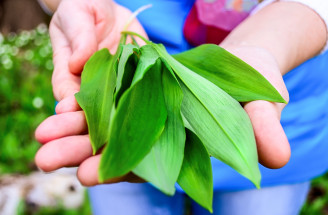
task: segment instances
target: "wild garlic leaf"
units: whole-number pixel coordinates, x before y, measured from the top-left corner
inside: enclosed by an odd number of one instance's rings
[[[195,132],[199,137],[211,155],[227,164],[249,179],[258,187],[260,183],[260,173],[258,167],[258,161],[254,135],[250,121],[247,115],[238,102],[233,99],[227,94],[214,88],[212,84],[211,88],[204,85],[208,85],[212,82],[199,85],[204,87],[204,92],[197,92],[195,93],[188,87],[182,83],[180,83],[184,93],[184,98],[181,111]]]
[[[139,49],[135,46],[131,44],[126,44],[128,45],[121,45],[122,49],[119,59],[117,67],[116,91],[114,95],[116,107],[118,102],[118,101],[121,96],[124,92],[124,91],[130,87],[134,74],[136,65],[137,65],[138,58],[136,54],[133,53],[139,53]]]
[[[198,137],[191,131],[186,129],[187,138],[185,146],[185,153],[184,158],[179,177],[177,182],[181,187],[192,199],[212,213],[213,187],[212,168],[209,155],[206,149]]]
[[[211,82],[193,72],[170,56],[162,45],[153,44],[154,47],[172,68],[180,80],[180,85],[183,91],[184,96],[181,109],[183,115],[211,155],[227,164],[244,176],[249,179],[259,188],[261,176],[259,171],[256,145],[251,122],[248,116],[239,103],[221,89]]]
[[[99,178],[101,182],[105,181],[107,179],[124,175],[133,169],[149,152],[164,130],[165,122],[167,118],[167,114],[162,87],[161,72],[161,62],[159,59],[148,71],[141,80],[124,92],[118,103],[115,115],[111,124],[108,143],[103,150],[99,170]]]
[[[167,195],[173,195],[175,191],[175,184],[179,175],[180,169],[183,161],[185,140],[186,136],[184,126],[180,112],[183,94],[178,82],[175,77],[173,71],[164,66],[162,76],[162,83],[166,107],[168,115],[164,131],[149,153],[138,165],[133,171],[137,175],[151,183]]]
[[[149,45],[142,46],[139,50],[136,46],[130,44],[122,45],[123,49],[118,66],[118,72],[119,76],[117,82],[119,85],[117,88],[117,93],[115,94],[116,98],[116,106],[118,101],[118,100],[124,91],[134,84],[142,79],[144,75],[149,69],[150,67],[154,65],[159,57],[156,51]],[[118,83],[122,83],[122,88],[121,84]]]
[[[113,104],[113,94],[115,89],[116,79],[116,74],[114,68],[113,70],[115,55],[114,57],[109,53],[108,49],[103,49],[96,52],[87,62],[84,67],[81,78],[81,86],[80,91],[75,96],[78,103],[83,110],[85,114],[88,126],[91,143],[94,153],[108,141],[108,137],[111,112]]]
[[[286,102],[275,88],[262,75],[249,65],[229,52],[217,45],[211,44],[205,44],[174,56],[174,58],[194,72],[212,82],[222,89],[239,102],[244,102],[256,100],[265,100],[275,102],[286,103]]]
[[[133,85],[142,79],[144,75],[149,69],[151,67],[154,65],[159,57],[158,53],[156,51],[153,47],[149,45],[145,45],[140,48],[140,58],[136,69],[135,74],[132,81],[132,85]]]

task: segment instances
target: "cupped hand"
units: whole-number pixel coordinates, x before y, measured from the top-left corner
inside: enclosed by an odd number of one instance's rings
[[[56,111],[59,113],[78,110],[79,108],[74,98],[74,93],[78,92],[80,87],[80,75],[84,65],[91,55],[96,51],[103,48],[108,48],[111,53],[115,53],[118,44],[121,36],[121,32],[124,28],[132,14],[129,10],[117,4],[110,0],[62,0],[52,19],[50,26],[50,37],[52,42],[53,52],[54,70],[52,80],[54,95],[57,101],[67,100],[59,105]],[[145,31],[138,21],[135,18],[129,25],[127,30],[136,32],[147,38]]]
[[[256,140],[259,162],[266,167],[275,169],[280,168],[287,164],[290,158],[291,152],[289,143],[285,133],[280,122],[281,113],[286,104],[280,103],[274,103],[260,100],[258,101],[254,101],[244,104],[244,108],[251,120]],[[282,78],[282,75],[278,65],[273,55],[265,49],[257,47],[247,46],[223,46],[223,48],[227,49],[227,50],[243,60],[254,68],[259,72],[275,87],[285,100],[287,103],[289,100],[289,94]]]
[[[36,131],[36,137],[39,142],[43,144],[43,145],[36,154],[35,161],[38,167],[44,171],[47,172],[53,171],[63,167],[73,167],[78,166],[77,177],[82,184],[86,186],[91,186],[99,184],[98,177],[98,168],[100,160],[100,154],[92,156],[92,150],[85,118],[83,111],[78,111],[74,112],[69,112],[56,115],[49,117],[40,125]],[[107,180],[105,183],[113,183],[121,181],[138,182],[144,182],[132,173],[130,173],[124,176]]]
[[[110,0],[62,0],[50,24],[50,33],[53,49],[54,70],[52,80],[53,90],[55,98],[59,102],[56,108],[57,115],[49,117],[38,127],[35,133],[36,139],[43,145],[38,152],[35,158],[36,163],[39,168],[46,172],[53,171],[62,167],[79,166],[78,171],[78,177],[82,184],[89,186],[99,184],[97,174],[100,155],[93,156],[86,123],[84,115],[76,101],[74,94],[80,90],[80,77],[84,64],[95,51],[104,48],[108,48],[112,54],[115,52],[120,39],[122,30],[134,31],[147,38],[146,34],[139,22],[135,19],[129,24],[127,29],[124,28],[131,17],[132,13],[125,8],[118,5]],[[131,173],[125,176],[107,181],[107,183],[112,183],[120,181],[141,182],[139,178]],[[142,41],[138,40],[142,45]]]

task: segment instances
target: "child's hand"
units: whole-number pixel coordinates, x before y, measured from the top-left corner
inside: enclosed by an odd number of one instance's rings
[[[280,123],[281,113],[286,104],[280,103],[275,103],[264,101],[254,101],[244,104],[244,108],[251,120],[253,127],[258,151],[259,161],[261,164],[269,168],[282,168],[289,160],[291,151],[288,140]],[[278,91],[287,102],[289,101],[289,96],[286,87],[282,78],[281,72],[275,59],[269,52],[262,48],[242,46],[226,46],[227,50],[243,60],[261,73]]]
[[[317,13],[307,6],[293,2],[275,2],[264,8],[254,15],[251,16],[234,29],[222,43],[222,46],[252,66],[268,79],[275,88],[279,91],[286,101],[288,101],[288,93],[282,78],[282,76],[295,67],[319,53],[323,48],[326,42],[327,30],[325,24]],[[244,108],[250,117],[253,126],[256,139],[259,158],[260,163],[269,168],[279,168],[285,165],[288,161],[290,157],[290,147],[286,136],[280,123],[280,118],[281,112],[285,105],[263,101],[254,101],[245,104]]]
[[[85,118],[83,111],[78,111],[74,112],[68,112],[52,116],[46,119],[38,128],[36,132],[36,138],[40,143],[44,144],[38,152],[35,158],[36,165],[45,172],[49,172],[64,167],[68,167],[79,166],[77,176],[81,183],[86,186],[92,186],[98,184],[98,169],[100,158],[100,154],[93,156],[92,154],[92,150]],[[121,181],[137,182],[141,182],[143,181],[131,173],[125,176],[107,181],[107,183],[113,183]]]
[[[120,32],[122,31],[132,13],[128,10],[118,5],[110,0],[62,0],[51,22],[50,29],[50,35],[52,42],[53,49],[54,71],[52,81],[54,95],[58,102],[66,98],[65,102],[61,102],[56,111],[59,113],[80,110],[73,96],[79,90],[80,84],[80,75],[85,63],[94,52],[105,47],[110,49],[111,53],[115,53],[117,45],[121,36]],[[129,25],[128,30],[136,32],[146,37],[146,33],[138,21],[135,20]]]
[[[37,140],[43,144],[36,156],[36,164],[43,170],[47,172],[52,171],[65,166],[79,166],[78,176],[82,184],[89,186],[97,184],[97,171],[100,155],[92,156],[91,146],[87,132],[87,127],[84,115],[76,101],[74,94],[80,90],[80,77],[84,64],[93,53],[98,50],[105,47],[114,53],[121,36],[121,32],[127,23],[132,14],[130,11],[109,0],[62,0],[51,22],[50,29],[50,35],[52,42],[53,49],[54,71],[52,79],[53,90],[55,98],[59,102],[56,108],[57,115],[49,117],[38,128],[35,135]],[[129,25],[127,30],[136,32],[147,38],[145,31],[137,20],[133,20]],[[116,182],[120,180],[133,181],[137,181],[141,180],[129,173],[127,176],[120,179],[114,179],[110,182]],[[137,41],[142,45],[143,41]]]

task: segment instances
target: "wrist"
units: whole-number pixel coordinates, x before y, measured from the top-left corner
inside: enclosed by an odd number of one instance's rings
[[[273,55],[283,75],[300,64],[318,54],[324,46],[326,39],[326,28],[322,20],[317,14],[307,7],[298,3],[286,2],[275,2],[265,7],[246,19],[231,32],[223,42],[222,45],[260,47],[266,50]]]

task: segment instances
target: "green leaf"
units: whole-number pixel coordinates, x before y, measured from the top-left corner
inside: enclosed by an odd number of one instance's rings
[[[93,153],[95,154],[98,149],[108,141],[109,124],[113,102],[113,94],[115,89],[116,73],[114,69],[114,57],[109,53],[108,49],[103,49],[96,52],[87,62],[82,73],[80,91],[75,96],[78,103],[83,110],[84,110],[88,126]]]
[[[134,75],[135,69],[137,62],[137,57],[134,53],[139,51],[139,49],[135,46],[131,44],[126,44],[128,45],[122,45],[122,50],[117,67],[116,91],[114,95],[115,101],[116,106],[118,102],[118,101],[125,90],[129,88],[131,84]]]
[[[158,53],[154,49],[151,45],[145,45],[140,48],[140,58],[136,69],[135,74],[132,81],[132,85],[133,85],[142,79],[144,75],[149,69],[151,67],[154,65],[159,57]]]
[[[133,171],[137,175],[150,182],[163,192],[169,195],[173,195],[175,191],[175,183],[177,180],[183,160],[185,139],[186,138],[184,126],[180,112],[183,94],[178,82],[170,68],[163,66],[162,82],[165,101],[168,115],[164,131],[149,153],[138,165]]]
[[[243,102],[258,100],[265,100],[275,102],[286,103],[286,102],[279,93],[262,75],[249,65],[240,59],[224,49],[214,44],[206,44],[197,47],[185,52],[175,55],[174,58],[194,72],[212,82],[238,101]]]
[[[227,164],[249,179],[258,187],[260,183],[260,173],[258,167],[258,161],[255,140],[251,123],[247,115],[238,102],[237,102],[218,88],[216,90],[213,86],[209,87],[204,86],[210,84],[210,82],[205,84],[197,83],[201,86],[203,86],[205,92],[193,92],[181,82],[181,84],[184,94],[184,98],[181,111],[186,118],[192,128],[202,141],[211,155]]]
[[[209,155],[206,149],[198,137],[191,131],[187,129],[186,131],[187,137],[185,148],[185,154],[182,167],[180,173],[179,177],[177,182],[186,193],[194,200],[199,204],[208,210],[212,213],[213,187],[213,181],[211,164]]]
[[[259,188],[261,175],[259,171],[256,145],[252,127],[249,117],[237,101],[211,82],[193,72],[178,62],[166,52],[165,48],[161,45],[153,44],[154,47],[158,52],[167,62],[171,66],[173,70],[181,80],[180,85],[183,91],[184,96],[181,109],[182,113],[190,125],[207,149],[211,155],[229,165],[254,183]]]
[[[107,179],[124,175],[133,169],[150,151],[152,147],[158,139],[163,131],[167,117],[167,113],[162,89],[161,70],[161,62],[159,59],[154,66],[150,68],[140,81],[128,89],[122,96],[119,102],[115,115],[111,124],[109,140],[103,151],[100,163],[99,176],[101,183]]]
[[[131,44],[121,46],[123,47],[121,56],[119,62],[118,67],[117,90],[115,94],[116,106],[118,101],[121,96],[128,88],[136,83],[142,79],[144,75],[149,69],[151,67],[155,64],[159,56],[152,46],[148,45],[143,46],[139,49],[135,46]],[[139,59],[137,60],[137,56],[138,54]],[[136,64],[137,61],[137,66]]]

